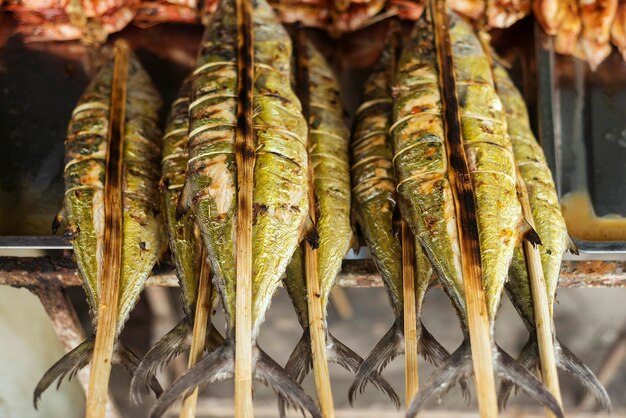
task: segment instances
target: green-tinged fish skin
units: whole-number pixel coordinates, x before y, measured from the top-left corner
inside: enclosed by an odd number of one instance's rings
[[[326,310],[330,294],[337,275],[341,269],[342,261],[349,248],[352,235],[350,220],[350,208],[351,200],[349,158],[349,133],[344,123],[339,83],[329,65],[312,43],[307,42],[307,51],[309,62],[309,134],[309,154],[314,176],[314,189],[317,202],[318,216],[316,227],[319,236],[318,263],[322,308]]]
[[[401,55],[395,80],[393,114],[394,122],[390,129],[393,142],[395,172],[398,182],[397,186],[403,218],[410,226],[416,238],[424,248],[438,274],[439,279],[458,313],[463,329],[467,328],[463,285],[454,201],[448,174],[448,164],[444,139],[444,131],[436,52],[431,21],[423,17],[416,24],[410,39],[404,47]]]
[[[254,177],[252,243],[252,317],[253,377],[271,387],[292,404],[316,417],[322,416],[316,404],[288,374],[259,349],[256,343],[259,330],[276,289],[299,242],[308,216],[308,157],[306,147],[307,128],[299,101],[291,88],[291,69],[292,47],[290,38],[265,0],[254,0],[252,17],[254,36],[253,128],[256,154]],[[192,85],[192,96],[189,108],[190,119],[188,177],[182,194],[178,214],[179,218],[185,207],[192,207],[203,238],[227,318],[227,335],[224,344],[207,356],[172,384],[160,398],[151,413],[152,418],[161,416],[177,398],[193,387],[231,378],[234,372],[235,301],[236,297],[235,240],[237,201],[237,171],[234,152],[238,98],[237,22],[234,0],[223,0],[205,31]]]
[[[191,79],[186,79],[181,88],[178,97],[172,105],[162,143],[161,199],[170,249],[182,295],[184,313],[188,316],[193,316],[198,295],[198,285],[200,270],[201,245],[196,238],[195,227],[195,218],[190,210],[177,220],[176,211],[180,197],[187,175],[187,163],[189,158],[188,147],[188,135],[189,125],[188,110],[190,102],[191,86]]]
[[[491,71],[490,61],[472,27],[453,13],[450,18],[450,34],[460,112],[464,146],[473,186],[480,243],[483,284],[489,317],[493,325],[515,247],[519,244],[523,222],[521,208],[516,191],[516,173],[511,141],[508,136],[506,118],[502,104],[496,92]]]
[[[574,250],[562,215],[554,182],[541,147],[535,138],[530,127],[528,113],[522,96],[514,85],[503,67],[496,64],[493,70],[497,89],[506,113],[509,133],[520,174],[526,186],[536,230],[542,242],[538,247],[545,280],[550,319],[553,317],[553,307],[563,253],[569,249]],[[531,334],[529,341],[520,355],[520,359],[524,359],[528,369],[534,369],[538,363],[538,349],[535,337],[535,323],[531,287],[522,248],[517,247],[509,272],[509,279],[505,287],[515,308],[520,314]],[[576,377],[595,397],[600,405],[610,410],[610,401],[605,389],[592,372],[555,338],[555,354],[558,366]],[[505,383],[501,387],[499,398],[504,403],[513,385]]]
[[[141,397],[142,388],[147,389],[148,379],[175,357],[189,348],[189,338],[193,328],[198,289],[202,251],[201,241],[197,239],[195,218],[190,210],[177,220],[176,210],[186,178],[188,155],[188,111],[191,89],[191,78],[184,81],[177,99],[172,104],[162,142],[161,181],[161,204],[164,215],[168,240],[177,277],[180,285],[185,316],[180,323],[153,345],[143,358],[134,375],[131,384],[131,395],[137,404]],[[213,299],[208,302],[212,308],[216,302],[217,292],[212,292]]]
[[[490,63],[470,25],[454,14],[449,13],[449,29],[464,147],[473,187],[480,244],[484,291],[492,331],[502,291],[515,247],[518,243],[522,224],[521,208],[516,192],[515,166],[502,105],[496,93],[491,73]],[[415,27],[423,41],[417,51],[409,49],[409,54],[419,55],[415,64],[407,66],[407,73],[426,74],[419,80],[406,79],[397,87],[411,93],[413,101],[400,101],[393,106],[410,114],[414,112],[419,116],[410,118],[423,121],[405,135],[410,139],[415,137],[423,140],[396,146],[396,168],[399,162],[398,152],[405,149],[412,158],[404,157],[404,163],[415,171],[406,173],[400,183],[419,177],[433,176],[440,184],[445,178],[445,193],[438,192],[437,205],[418,207],[422,212],[411,210],[409,220],[415,222],[415,214],[438,215],[439,220],[447,218],[449,227],[432,230],[438,218],[419,224],[415,235],[422,241],[443,286],[456,307],[462,322],[465,338],[462,344],[429,378],[407,408],[407,417],[415,417],[428,399],[444,394],[454,383],[473,374],[472,362],[461,276],[454,204],[450,215],[444,216],[441,202],[449,202],[450,184],[447,179],[446,149],[443,140],[442,112],[439,80],[432,24],[427,17]],[[494,372],[500,377],[512,381],[528,395],[545,405],[558,417],[564,417],[559,404],[546,388],[528,371],[494,344],[493,349]],[[419,194],[432,195],[433,183],[423,182],[413,187],[417,190],[406,201],[411,204],[412,199],[425,199]],[[438,259],[436,252],[441,251],[441,237],[445,237],[446,249],[455,248]],[[447,261],[448,271],[441,267],[441,260]],[[406,127],[407,122],[402,122],[398,128]],[[418,155],[420,149],[429,150]]]
[[[312,43],[308,41],[307,45],[309,88],[309,153],[313,169],[315,194],[318,207],[317,231],[319,235],[318,260],[321,299],[324,313],[328,303],[330,291],[341,268],[343,258],[349,248],[352,232],[350,222],[350,186],[348,154],[349,135],[342,118],[342,108],[338,83],[329,65]],[[290,357],[285,369],[298,383],[303,380],[310,368],[311,358],[307,295],[302,252],[299,247],[295,252],[286,272],[284,282],[304,331],[304,335]],[[327,338],[327,357],[329,361],[336,363],[354,373],[362,362],[362,358],[328,333]],[[373,383],[387,393],[399,406],[399,399],[390,385],[377,373],[372,379]],[[284,416],[284,408],[279,404],[281,416]]]
[[[158,126],[158,113],[162,100],[135,56],[132,52],[129,58],[123,153],[123,204],[122,271],[120,279],[119,302],[116,323],[116,336],[120,333],[154,265],[162,252],[164,243],[158,199],[160,140],[161,135]],[[103,67],[82,96],[72,115],[65,144],[65,183],[64,212],[68,222],[68,227],[64,235],[73,245],[75,258],[94,322],[98,311],[100,278],[103,262],[104,204],[104,186],[113,66],[114,62],[110,60]],[[53,366],[42,379],[36,390],[35,399],[46,388],[44,381],[49,381],[50,373],[60,375],[66,372]],[[91,355],[92,346],[82,346],[89,348],[74,352],[73,360],[82,362]],[[120,354],[119,359],[127,369],[135,369],[134,358]],[[66,364],[70,367],[78,367],[78,363]],[[118,351],[128,350],[118,345]]]
[[[389,128],[391,124],[393,99],[391,90],[396,53],[396,45],[392,37],[396,35],[392,32],[377,64],[365,84],[363,100],[357,111],[352,140],[352,173],[355,218],[371,251],[374,260],[383,280],[396,319],[391,328],[374,348],[359,368],[349,391],[350,401],[358,390],[363,393],[368,376],[376,371],[380,371],[394,358],[404,352],[404,312],[403,295],[402,252],[399,239],[394,230],[394,215],[397,200],[396,183],[392,160],[393,156]],[[419,319],[423,300],[432,276],[432,265],[422,250],[421,243],[417,242],[415,267],[416,287],[416,310]],[[447,352],[423,327],[419,327],[419,352],[435,364],[439,364],[448,356]]]

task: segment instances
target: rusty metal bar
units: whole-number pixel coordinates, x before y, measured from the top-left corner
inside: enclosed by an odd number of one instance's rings
[[[0,285],[6,285],[34,289],[42,285],[49,287],[57,286],[61,287],[80,286],[81,282],[74,263],[69,256],[61,256],[55,257],[0,257]],[[598,288],[602,287],[611,288],[626,288],[626,261],[584,260],[565,260],[562,265],[559,287],[566,288]],[[382,282],[372,260],[344,260],[342,270],[338,278],[338,285],[345,287],[382,287]],[[148,286],[165,286],[176,287],[178,283],[172,266],[164,263],[154,269],[153,274],[147,282]]]

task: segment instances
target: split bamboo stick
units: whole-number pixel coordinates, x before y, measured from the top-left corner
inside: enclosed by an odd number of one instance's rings
[[[304,248],[305,272],[307,287],[309,324],[315,385],[320,409],[324,418],[334,418],[334,405],[326,352],[326,334],[324,313],[322,307],[319,278],[317,249],[306,239],[303,244]],[[298,28],[296,32],[297,67],[297,90],[303,109],[303,113],[308,125],[310,112],[309,83],[308,69],[309,65],[306,34],[302,28]],[[309,216],[315,223],[317,219],[316,201],[314,187],[314,174],[312,162],[309,157],[308,166],[308,184]]]
[[[111,95],[108,140],[106,162],[106,172],[104,188],[104,220],[103,257],[105,261],[101,267],[100,293],[96,334],[86,406],[86,418],[104,418],[106,411],[108,389],[116,332],[120,279],[122,271],[122,239],[123,227],[122,204],[123,160],[123,148],[128,70],[130,47],[122,40],[118,40],[115,45]]]
[[[416,300],[415,277],[415,247],[414,238],[408,225],[403,221],[401,225],[402,252],[403,284],[404,316],[405,364],[405,404],[407,407],[417,392],[419,384],[418,375],[418,340]]]
[[[248,418],[253,416],[252,385],[252,216],[253,186],[255,159],[255,150],[252,126],[252,117],[254,66],[252,15],[251,0],[236,0],[236,6],[238,37],[238,104],[237,126],[235,146],[238,184],[238,203],[236,233],[236,304],[235,321],[236,325],[235,336],[235,418]]]
[[[188,363],[188,368],[193,367],[201,358],[204,350],[207,333],[207,329],[211,321],[213,295],[214,289],[211,283],[211,271],[207,261],[207,255],[206,248],[203,247],[198,289],[198,296],[196,306],[190,351]],[[194,418],[196,415],[196,408],[199,389],[196,387],[192,392],[183,399],[179,417],[182,418]]]
[[[533,304],[537,338],[539,349],[542,380],[544,384],[562,407],[562,402],[558,377],[554,347],[554,336],[553,323],[550,313],[546,291],[546,284],[538,248],[526,240],[523,243],[523,247],[530,284]],[[521,203],[523,215],[528,223],[534,228],[534,219],[526,187],[517,166],[517,186],[519,199]],[[545,408],[546,417],[556,417],[549,408]]]
[[[460,244],[463,277],[469,328],[471,350],[478,403],[481,417],[498,417],[498,410],[493,365],[491,332],[483,286],[479,239],[473,190],[462,139],[459,110],[450,40],[448,14],[445,0],[433,0],[433,15],[442,97],[446,138],[446,146],[449,162],[449,176],[453,192],[457,217],[457,226]]]

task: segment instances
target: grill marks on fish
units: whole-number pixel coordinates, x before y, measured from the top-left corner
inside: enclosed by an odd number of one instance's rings
[[[161,99],[136,57],[131,53],[128,70],[128,87],[123,151],[123,209],[122,270],[116,331],[119,335],[153,267],[161,253],[164,244],[158,200],[158,166],[160,133],[157,123]],[[64,212],[68,222],[68,231],[65,235],[71,239],[79,272],[94,321],[98,306],[101,268],[103,264],[104,200],[103,192],[112,82],[113,60],[109,60],[103,67],[81,97],[69,124],[66,142]],[[87,341],[62,359],[45,374],[35,390],[35,400],[58,377],[62,377],[71,370],[83,368],[88,362],[94,345]],[[124,347],[117,342],[115,360],[132,373],[140,362]],[[149,379],[155,392],[161,392],[156,381]]]
[[[535,138],[530,127],[528,114],[523,98],[510,79],[504,68],[496,64],[493,71],[498,92],[506,112],[509,134],[520,173],[527,187],[536,230],[542,242],[538,247],[545,279],[550,317],[553,317],[553,307],[563,253],[567,250],[576,251],[567,232],[566,225],[561,212],[557,194],[552,176],[541,147]],[[522,249],[517,247],[509,272],[509,279],[505,287],[510,299],[524,321],[531,335],[527,343],[520,354],[519,361],[529,370],[535,369],[539,363],[538,350],[535,334],[535,324],[531,288]],[[558,367],[573,375],[596,399],[599,405],[610,410],[611,404],[605,389],[593,373],[570,350],[555,339],[555,355]],[[500,386],[499,401],[503,407],[513,386],[513,382],[506,381]]]
[[[395,122],[389,129],[393,142],[395,174],[398,180],[398,191],[403,218],[407,221],[420,245],[424,247],[458,314],[465,330],[465,307],[459,247],[454,203],[448,173],[448,164],[444,142],[444,131],[434,35],[429,17],[424,17],[416,23],[410,39],[405,46],[401,55],[395,80],[393,114]]]

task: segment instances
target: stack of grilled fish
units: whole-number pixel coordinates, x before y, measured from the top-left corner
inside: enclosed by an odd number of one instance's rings
[[[370,249],[386,288],[395,317],[393,325],[365,360],[327,332],[328,359],[357,374],[349,394],[350,400],[370,382],[382,390],[399,406],[398,396],[380,374],[385,365],[404,350],[401,246],[396,229],[400,218],[409,225],[415,238],[415,269],[418,315],[430,283],[438,280],[458,314],[465,339],[460,348],[450,355],[423,326],[419,326],[419,352],[439,367],[409,406],[408,415],[413,417],[430,397],[440,395],[457,382],[466,394],[472,369],[457,222],[447,159],[437,52],[430,13],[421,17],[403,46],[396,29],[364,88],[363,102],[357,109],[351,144],[343,119],[339,85],[328,63],[309,41],[299,49],[308,59],[292,59],[292,40],[265,0],[253,1],[254,58],[253,118],[256,158],[254,177],[252,246],[253,250],[252,326],[254,378],[275,389],[282,402],[321,417],[315,401],[299,386],[312,365],[306,290],[301,243],[306,238],[317,245],[322,306],[325,314],[331,289],[353,238],[350,212]],[[160,417],[173,402],[191,388],[233,378],[236,286],[235,238],[238,193],[235,154],[238,100],[237,19],[234,0],[222,0],[204,35],[196,69],[184,83],[178,99],[173,103],[162,142],[157,125],[159,97],[134,55],[130,58],[124,144],[123,258],[117,336],[121,330],[167,240],[180,284],[186,317],[148,352],[141,362],[121,343],[116,343],[116,359],[133,374],[132,395],[137,402],[144,387],[162,393],[154,376],[158,368],[188,348],[204,251],[227,319],[225,337],[209,323],[205,357],[176,381],[159,398],[151,416]],[[532,335],[517,362],[494,345],[494,370],[504,379],[499,397],[503,404],[514,384],[562,416],[558,403],[530,372],[538,363],[531,292],[520,243],[525,238],[539,244],[549,300],[553,304],[562,253],[572,247],[559,208],[552,178],[540,148],[532,134],[523,100],[503,68],[493,63],[470,24],[452,13],[450,29],[464,143],[475,196],[485,294],[492,330],[504,287]],[[97,312],[102,263],[103,229],[103,194],[113,63],[107,63],[89,87],[74,112],[66,139],[65,194],[64,209],[54,224],[68,223],[65,236],[71,243],[92,311]],[[258,347],[256,340],[272,298],[282,279],[305,332],[284,369]],[[88,364],[93,347],[92,336],[58,362],[43,377],[34,394],[37,398],[53,381]],[[598,380],[566,347],[556,343],[558,365],[576,376],[608,408],[609,400]],[[536,232],[524,221],[515,188],[518,170],[526,183],[537,228]],[[293,72],[306,61],[307,90],[299,99],[294,92],[303,90]],[[308,219],[309,205],[316,205],[317,219]],[[315,202],[308,202],[309,186],[314,188]]]

